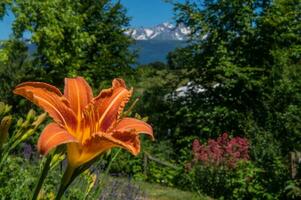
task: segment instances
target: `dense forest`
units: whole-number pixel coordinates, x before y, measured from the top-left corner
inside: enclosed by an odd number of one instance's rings
[[[12,28],[13,33],[8,40],[1,41],[0,58],[0,141],[0,198],[5,199],[30,199],[38,179],[37,172],[42,173],[42,169],[47,161],[50,169],[39,194],[39,199],[54,199],[57,190],[66,165],[65,145],[60,146],[48,156],[40,157],[36,146],[40,133],[52,119],[44,115],[42,110],[24,98],[13,94],[14,87],[25,81],[36,81],[49,83],[63,90],[65,77],[82,77],[91,85],[95,96],[101,89],[110,88],[113,78],[123,78],[128,88],[133,88],[133,94],[125,109],[127,115],[146,122],[152,126],[155,141],[151,141],[147,136],[141,135],[141,152],[136,157],[126,151],[114,148],[102,154],[65,192],[65,199],[110,199],[101,197],[103,191],[99,185],[104,185],[105,175],[125,177],[138,181],[164,185],[197,194],[199,199],[301,199],[301,9],[301,0],[188,0],[184,3],[169,1],[174,7],[174,16],[177,23],[185,24],[191,31],[186,45],[169,53],[167,57],[167,63],[158,62],[132,67],[136,63],[137,53],[130,50],[130,45],[135,41],[124,34],[124,30],[129,27],[129,17],[122,3],[109,0],[94,1],[64,0],[35,1],[30,0],[0,0],[0,20],[10,10],[15,16]],[[30,32],[30,42],[36,45],[37,49],[34,54],[29,53],[23,34]],[[129,196],[124,197],[111,196],[112,199],[135,199]]]

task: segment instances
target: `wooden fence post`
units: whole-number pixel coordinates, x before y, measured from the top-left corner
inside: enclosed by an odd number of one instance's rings
[[[291,175],[293,179],[297,177],[296,176],[298,175],[298,167],[300,167],[301,163],[301,152],[296,151],[294,152],[290,152],[291,164]]]

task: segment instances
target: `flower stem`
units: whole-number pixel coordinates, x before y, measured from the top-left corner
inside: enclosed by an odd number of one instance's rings
[[[60,187],[56,197],[55,200],[60,200],[66,190],[71,183],[74,179],[75,178],[74,175],[75,175],[74,173],[76,168],[72,167],[68,164],[68,165],[64,174],[62,178]]]
[[[48,156],[45,163],[43,167],[43,169],[38,182],[35,188],[35,190],[32,197],[32,200],[36,200],[41,189],[43,183],[47,175],[50,168],[50,164],[52,159],[52,155],[48,155]]]
[[[80,166],[74,167],[76,166],[70,166],[72,165],[68,164],[65,172],[62,178],[60,187],[59,189],[56,197],[55,200],[60,200],[64,193],[72,182],[74,181],[77,176],[78,176],[90,167],[92,163],[93,163],[101,156],[98,156],[96,157],[90,161]]]
[[[113,163],[121,151],[121,149],[120,147],[110,161],[105,171],[104,175],[107,176],[108,175],[111,168],[112,163]]]

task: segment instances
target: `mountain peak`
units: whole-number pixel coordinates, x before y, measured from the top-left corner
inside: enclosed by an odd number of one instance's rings
[[[159,24],[165,26],[167,28],[172,29],[170,28],[174,28],[176,27],[172,24],[168,22],[163,22],[165,23]]]
[[[138,28],[131,28],[125,31],[125,34],[131,36],[133,39],[138,40],[187,40],[190,33],[190,29],[182,24],[178,24],[180,25],[176,26],[173,24],[168,22],[164,22],[153,27],[145,28],[142,27]]]

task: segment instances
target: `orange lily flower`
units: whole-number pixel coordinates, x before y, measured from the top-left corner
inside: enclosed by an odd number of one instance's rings
[[[45,110],[52,117],[54,121],[46,126],[38,140],[38,148],[39,152],[45,155],[51,150],[61,144],[67,144],[67,157],[69,165],[75,168],[91,160],[112,147],[121,147],[136,155],[140,152],[140,145],[139,134],[144,133],[154,139],[153,134],[152,127],[146,123],[140,120],[132,118],[122,118],[122,112],[133,91],[127,89],[125,83],[122,79],[114,79],[112,83],[112,87],[109,89],[102,90],[98,96],[93,97],[92,90],[86,81],[81,77],[75,78],[66,78],[65,81],[64,95],[55,86],[40,82],[26,82],[19,85],[15,88],[14,93],[23,96]]]

